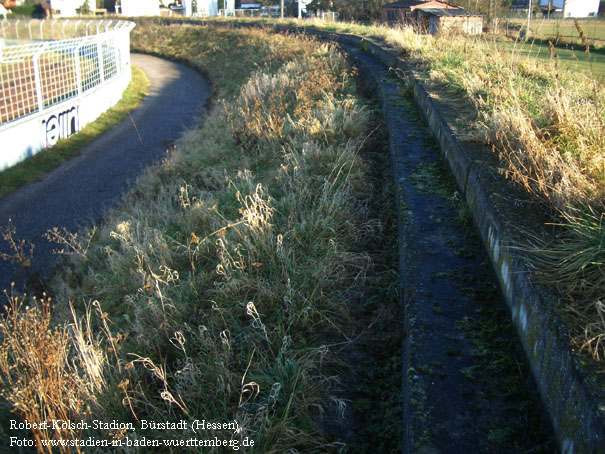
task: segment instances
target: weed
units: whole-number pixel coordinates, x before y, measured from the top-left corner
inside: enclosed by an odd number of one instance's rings
[[[104,351],[98,340],[91,337],[89,313],[85,325],[73,314],[73,325],[52,327],[50,298],[31,299],[25,307],[26,298],[15,295],[8,295],[8,305],[0,327],[2,342],[0,346],[0,382],[3,388],[1,395],[13,405],[13,411],[32,426],[32,434],[40,452],[53,452],[51,447],[44,447],[41,440],[76,440],[82,438],[82,427],[74,425],[53,422],[84,421],[98,404],[96,397],[104,387],[103,368],[106,361]],[[59,452],[71,452],[70,447],[60,447]],[[77,445],[76,452],[82,452]]]
[[[19,265],[24,268],[30,267],[35,245],[24,239],[19,240],[15,237],[16,229],[12,223],[12,219],[9,218],[7,227],[0,227],[0,234],[8,246],[12,253],[0,253],[0,258],[8,262]]]

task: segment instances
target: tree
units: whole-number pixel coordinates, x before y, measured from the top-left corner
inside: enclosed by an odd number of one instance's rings
[[[332,11],[333,5],[333,1],[331,0],[313,0],[307,5],[307,9],[309,9],[315,12],[318,11]]]
[[[313,0],[314,7],[310,7],[315,11],[319,10],[328,11],[335,11],[340,14],[340,18],[344,20],[361,21],[369,21],[381,19],[381,8],[383,4],[394,0]]]

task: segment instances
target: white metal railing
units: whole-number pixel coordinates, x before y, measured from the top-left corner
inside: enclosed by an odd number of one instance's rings
[[[76,97],[111,80],[130,68],[130,41],[129,34],[135,24],[131,22],[106,20],[1,20],[0,25],[0,126]]]

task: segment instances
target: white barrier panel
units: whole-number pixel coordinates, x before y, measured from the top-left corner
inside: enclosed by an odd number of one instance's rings
[[[121,21],[88,21],[83,25],[78,21],[35,21],[31,21],[6,25],[9,21],[3,21],[0,57],[0,171],[5,169],[55,144],[58,140],[75,134],[120,100],[131,79],[130,54],[130,30],[134,27],[133,23]],[[59,34],[65,37],[66,31],[80,37],[47,41],[30,41]],[[25,42],[18,36],[25,36],[29,39]]]
[[[28,116],[0,127],[0,170],[3,170],[32,156],[37,153],[53,146],[60,139],[67,138],[81,130],[85,125],[95,120],[103,113],[118,102],[130,81],[130,72],[126,72],[118,78],[114,79],[95,90],[88,92],[77,98],[67,101],[48,109]]]

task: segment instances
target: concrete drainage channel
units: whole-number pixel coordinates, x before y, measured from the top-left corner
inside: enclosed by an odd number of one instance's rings
[[[276,26],[275,31],[305,33],[340,43],[359,62],[364,77],[374,87],[382,105],[387,129],[399,216],[400,266],[403,278],[406,332],[403,367],[404,453],[554,452],[557,447],[563,454],[586,453],[605,453],[605,392],[584,371],[570,345],[564,324],[552,307],[552,296],[530,283],[525,263],[507,247],[519,239],[513,225],[516,220],[536,219],[530,204],[522,201],[523,197],[512,193],[509,186],[498,173],[494,154],[481,147],[462,147],[443,118],[445,106],[439,105],[429,96],[410,68],[390,50],[358,36],[287,26]],[[517,379],[524,373],[514,349],[518,343],[511,334],[510,319],[511,314],[515,331],[535,382],[534,387],[519,387]],[[532,410],[531,389],[536,389],[554,432],[555,444],[544,430],[538,409]],[[456,198],[464,199],[471,215],[479,238],[473,238],[473,230],[455,210],[465,211]],[[427,126],[421,121],[416,105],[420,108]],[[500,292],[495,292],[494,281],[499,283]],[[231,27],[255,25],[231,23]],[[451,172],[443,170],[444,161]],[[478,240],[484,247],[476,250]],[[459,192],[453,187],[452,174]],[[507,305],[508,314],[500,312]],[[199,26],[204,22],[188,22]]]
[[[520,452],[551,453],[556,451],[556,444],[531,380],[529,368],[517,340],[485,251],[432,133],[415,103],[413,94],[391,70],[359,49],[345,45],[346,50],[356,59],[362,77],[381,101],[384,119],[388,130],[391,167],[394,178],[399,226],[400,264],[403,286],[406,331],[403,366],[404,424],[403,453],[501,453]]]
[[[439,382],[440,371],[452,365],[453,359],[471,362],[484,353],[487,346],[476,335],[489,321],[484,317],[493,309],[484,301],[464,295],[470,277],[477,277],[478,268],[463,260],[456,251],[464,248],[463,235],[452,230],[443,198],[431,193],[435,178],[424,188],[418,185],[416,174],[439,159],[436,154],[420,150],[409,137],[422,133],[409,109],[401,107],[401,90],[387,80],[394,78],[376,71],[377,62],[407,78],[407,89],[419,107],[466,202],[497,278],[546,412],[553,427],[558,446],[562,453],[605,453],[605,392],[584,371],[570,345],[563,322],[552,306],[552,296],[531,284],[524,261],[506,248],[519,238],[511,222],[536,218],[529,204],[519,204],[519,195],[511,193],[510,187],[497,172],[494,154],[483,148],[462,148],[443,118],[441,109],[427,93],[410,68],[391,51],[359,37],[312,30],[305,32],[341,43],[368,68],[365,77],[374,78],[389,132],[391,158],[400,214],[401,267],[404,278],[404,303],[407,313],[407,333],[404,350],[404,453],[471,452],[500,452],[486,447],[483,442],[505,438],[507,426],[493,427],[486,432],[480,429],[481,415],[489,420],[506,409],[483,400],[483,389],[477,390],[481,402],[473,402],[469,395],[464,409],[458,408],[465,392],[455,365],[447,384]],[[486,372],[480,362],[459,369],[466,378],[481,384],[480,375]],[[466,358],[461,347],[458,359],[452,344],[461,344],[472,343],[470,358]],[[488,365],[499,359],[487,354]],[[436,309],[444,314],[444,321],[435,316]],[[501,452],[525,452],[505,448]]]

